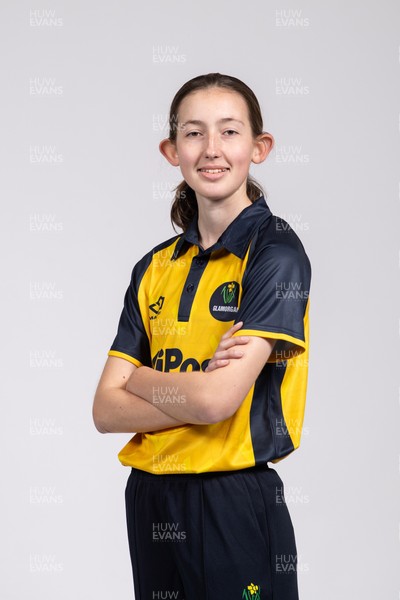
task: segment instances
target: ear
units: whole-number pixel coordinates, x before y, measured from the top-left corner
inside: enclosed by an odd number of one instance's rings
[[[177,152],[175,143],[168,138],[161,140],[159,145],[159,149],[161,153],[168,161],[171,165],[175,166],[179,166],[179,160]]]
[[[252,159],[251,159],[253,163],[258,164],[264,161],[274,146],[275,141],[273,136],[269,132],[264,132],[258,136],[255,141]]]

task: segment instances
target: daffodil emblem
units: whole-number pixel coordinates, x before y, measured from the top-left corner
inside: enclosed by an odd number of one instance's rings
[[[233,299],[235,295],[236,289],[235,283],[232,282],[227,285],[224,286],[221,292],[224,300],[225,304],[230,303]]]
[[[243,591],[242,598],[246,600],[260,600],[260,596],[261,588],[257,585],[251,582]]]

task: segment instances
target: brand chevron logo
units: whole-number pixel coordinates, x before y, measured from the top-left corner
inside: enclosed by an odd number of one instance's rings
[[[149,307],[150,313],[154,313],[150,315],[150,319],[155,319],[161,312],[164,303],[165,297],[163,296],[159,296],[158,300],[155,302],[149,305]]]

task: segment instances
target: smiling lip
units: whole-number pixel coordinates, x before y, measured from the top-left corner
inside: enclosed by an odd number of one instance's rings
[[[215,181],[223,178],[225,174],[229,171],[229,168],[223,167],[214,166],[212,167],[203,167],[197,170],[202,178],[211,181]]]
[[[224,172],[229,170],[229,168],[220,166],[204,166],[206,167],[199,168],[198,171],[203,172],[213,173]]]
[[[216,181],[222,179],[229,170],[228,168],[215,168],[211,169],[203,168],[202,169],[198,169],[198,172],[200,176],[201,177],[205,180],[212,181]]]

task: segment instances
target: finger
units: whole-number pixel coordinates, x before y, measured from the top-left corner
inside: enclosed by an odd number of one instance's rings
[[[214,360],[213,358],[213,360],[209,362],[206,369],[205,368],[205,372],[209,372],[217,369],[218,368],[225,366],[229,364],[229,360],[225,359]]]
[[[236,336],[225,340],[221,340],[217,350],[225,350],[230,348],[236,345],[245,344],[249,341],[250,337],[248,336]]]
[[[243,356],[244,352],[241,350],[237,348],[233,347],[233,348],[227,350],[219,351],[214,354],[213,360],[217,360],[233,358],[239,358]]]
[[[231,336],[232,336],[233,333],[240,329],[244,322],[240,321],[239,322],[230,327],[223,335],[221,338],[222,339],[226,339]]]

